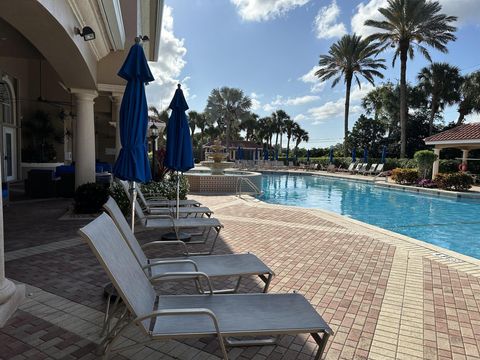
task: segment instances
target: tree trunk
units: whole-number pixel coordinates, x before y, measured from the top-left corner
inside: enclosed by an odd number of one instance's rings
[[[229,161],[230,157],[230,134],[231,120],[229,119],[227,119],[226,126],[226,131],[225,135],[226,141],[226,149],[228,156],[227,158]]]
[[[278,143],[279,134],[280,133],[276,132],[275,145],[275,149],[277,149]]]
[[[408,112],[406,95],[407,89],[406,77],[407,61],[408,45],[401,46],[400,53],[401,68],[400,89],[400,120],[401,136],[401,140],[400,157],[405,159],[406,153],[406,130],[407,116]]]
[[[462,124],[464,120],[465,116],[465,113],[463,111],[459,111],[459,117],[458,117],[456,125],[457,125],[457,126]]]
[[[290,141],[290,136],[288,136],[287,139],[287,145],[286,154],[286,158],[287,164],[285,165],[288,165],[289,147]]]
[[[346,156],[348,156],[347,143],[348,133],[349,113],[350,95],[352,79],[352,74],[346,74],[346,95],[345,104],[344,125],[344,152]]]
[[[438,103],[437,99],[435,95],[433,95],[432,98],[431,111],[429,119],[429,136],[431,136],[433,131],[433,124],[435,117],[436,113],[438,110]]]

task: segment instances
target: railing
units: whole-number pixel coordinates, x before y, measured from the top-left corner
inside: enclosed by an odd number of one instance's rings
[[[258,186],[253,183],[249,178],[243,177],[239,177],[236,181],[236,196],[241,197],[243,193],[248,194],[259,195],[262,193]],[[253,191],[243,191],[242,188],[242,184],[246,184]]]

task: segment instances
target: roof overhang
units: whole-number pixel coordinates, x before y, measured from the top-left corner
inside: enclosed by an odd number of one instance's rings
[[[139,18],[138,24],[140,24],[140,28],[138,30],[140,35],[148,35],[150,40],[143,45],[146,54],[149,61],[158,61],[161,33],[164,4],[164,0],[140,0]]]

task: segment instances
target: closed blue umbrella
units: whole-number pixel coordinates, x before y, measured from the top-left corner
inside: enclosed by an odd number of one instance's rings
[[[263,152],[264,154],[264,160],[268,160],[269,158],[268,154],[268,150],[265,148]]]
[[[146,148],[146,140],[148,121],[148,109],[144,87],[145,83],[153,81],[154,79],[149,68],[143,49],[138,40],[136,40],[136,44],[132,46],[124,63],[117,74],[128,82],[123,97],[120,110],[120,136],[122,147],[113,168],[113,173],[117,178],[131,182],[132,198],[132,232],[134,228],[134,206],[136,199],[136,195],[135,182],[145,183],[151,180],[151,171]]]
[[[240,147],[240,154],[241,160],[244,160],[244,151],[243,147]]]
[[[254,156],[254,160],[258,160],[258,148],[255,148]]]
[[[331,146],[329,152],[329,163],[332,164],[333,162],[334,154],[333,150],[333,146]]]
[[[364,148],[363,162],[366,163],[368,163],[368,152],[367,148]]]
[[[355,163],[356,161],[356,148],[353,148],[352,151],[352,162]]]
[[[288,166],[289,160],[289,149],[287,146],[286,153],[286,163]]]
[[[237,151],[237,160],[241,160],[241,150],[240,146],[238,146]]]
[[[276,147],[275,154],[275,160],[278,161],[279,155],[278,147],[277,149]]]
[[[184,172],[194,167],[192,144],[187,116],[185,112],[189,109],[180,84],[178,84],[178,88],[176,90],[173,98],[169,106],[172,111],[168,123],[167,130],[166,153],[164,163],[165,167],[177,171],[177,207],[176,215],[179,219],[179,172]]]
[[[307,162],[310,162],[310,151],[308,148],[306,156],[307,158]]]
[[[385,163],[387,152],[387,147],[385,146],[383,146],[381,157],[381,162],[384,163]]]

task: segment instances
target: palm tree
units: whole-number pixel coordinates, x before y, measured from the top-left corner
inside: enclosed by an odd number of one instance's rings
[[[212,119],[215,119],[219,125],[225,126],[225,140],[227,149],[229,149],[230,145],[231,134],[232,128],[237,128],[239,120],[248,113],[252,105],[251,99],[247,96],[245,96],[242,90],[234,88],[223,87],[219,89],[213,89],[207,100],[207,105],[205,111],[206,115]]]
[[[287,136],[287,143],[286,156],[288,162],[289,150],[290,140],[291,140],[296,123],[292,120],[290,119],[286,119],[284,123],[285,132]]]
[[[295,154],[296,155],[300,144],[302,141],[307,142],[309,141],[309,134],[307,131],[300,127],[300,126],[297,122],[294,127],[292,136],[295,141],[294,155]]]
[[[191,132],[192,139],[196,128],[196,124],[198,123],[198,118],[199,120],[200,114],[196,111],[192,111],[188,112],[189,125]]]
[[[344,142],[347,138],[348,134],[348,123],[351,87],[353,78],[361,88],[359,75],[366,79],[369,83],[374,84],[374,77],[383,78],[383,74],[376,69],[385,69],[384,60],[375,58],[379,51],[379,45],[354,34],[350,35],[346,34],[339,41],[331,45],[328,55],[321,55],[319,62],[320,69],[315,72],[315,75],[319,77],[320,81],[325,81],[335,77],[332,83],[332,87],[336,86],[343,77],[346,87],[344,123]]]
[[[459,91],[462,81],[459,69],[446,63],[432,63],[430,66],[422,68],[417,77],[419,81],[418,87],[430,97],[429,135],[432,135],[433,125],[434,119],[438,112],[443,110],[446,105],[452,105],[460,101]]]
[[[480,71],[476,71],[466,76],[460,88],[460,100],[458,108],[459,116],[457,122],[457,126],[463,123],[465,116],[466,116],[474,112],[476,113],[480,113]]]
[[[283,134],[284,130],[283,129],[285,120],[290,118],[288,114],[283,110],[279,109],[272,113],[271,117],[273,121],[273,125],[275,134],[276,135],[275,142],[275,148],[277,149],[278,145],[279,135]],[[281,136],[280,138],[280,148],[281,146]]]
[[[408,115],[406,69],[408,57],[413,58],[415,47],[428,61],[432,61],[428,51],[424,44],[445,53],[449,51],[446,46],[448,42],[456,39],[453,33],[457,29],[450,24],[455,21],[457,17],[440,14],[441,6],[438,1],[416,0],[388,0],[388,7],[378,9],[385,19],[380,21],[374,20],[367,20],[364,25],[375,27],[382,30],[370,36],[369,40],[378,40],[385,48],[389,46],[396,48],[392,62],[393,66],[398,56],[401,64],[400,77],[400,113],[401,143],[400,156],[405,158],[406,146],[406,124]]]
[[[240,129],[245,131],[246,132],[245,136],[245,140],[248,141],[252,140],[253,136],[254,136],[254,132],[257,126],[259,115],[258,115],[254,113],[250,112],[242,119],[240,125]]]

